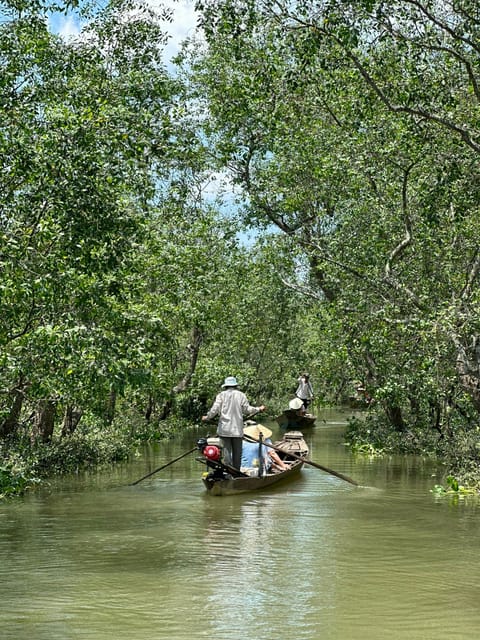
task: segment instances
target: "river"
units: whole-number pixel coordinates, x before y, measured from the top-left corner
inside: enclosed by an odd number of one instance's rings
[[[297,480],[259,492],[230,497],[207,496],[200,479],[204,469],[191,454],[135,486],[130,483],[193,447],[206,428],[197,428],[172,441],[146,448],[135,460],[112,470],[57,480],[17,501],[0,504],[0,635],[3,640],[187,640],[205,638],[220,640],[447,640],[476,638],[480,627],[480,537],[477,499],[457,500],[436,496],[429,491],[441,478],[442,469],[433,462],[406,456],[382,458],[354,457],[342,441],[349,410],[327,409],[320,411],[316,427],[304,432],[312,460],[356,479],[360,488],[308,465]],[[277,437],[281,429],[269,423]]]

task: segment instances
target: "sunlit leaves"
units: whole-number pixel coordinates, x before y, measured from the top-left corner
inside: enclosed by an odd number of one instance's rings
[[[157,179],[165,179],[169,169],[158,163],[171,143],[173,128],[169,115],[174,87],[167,77],[160,57],[163,32],[148,11],[138,12],[134,21],[121,12],[134,7],[115,3],[115,7],[96,12],[95,19],[77,40],[67,43],[47,31],[47,14],[30,2],[28,20],[12,12],[10,21],[5,21],[0,32],[0,52],[6,71],[0,84],[0,143],[3,161],[0,173],[3,207],[0,216],[2,274],[0,336],[1,359],[9,365],[3,370],[2,389],[13,388],[20,373],[28,379],[30,399],[50,397],[92,406],[101,403],[110,388],[123,390],[131,370],[148,366],[148,357],[142,349],[142,339],[131,332],[138,324],[134,302],[141,289],[137,252],[148,235],[148,204],[154,197]]]
[[[236,3],[204,3],[208,45],[203,57],[196,55],[194,67],[201,87],[206,88],[217,149],[249,196],[245,219],[260,225],[274,224],[287,235],[286,248],[295,243],[310,268],[307,278],[299,271],[298,291],[307,283],[312,294],[331,302],[332,326],[318,329],[331,338],[331,349],[340,352],[333,339],[344,343],[357,376],[368,380],[389,403],[401,402],[408,406],[410,394],[437,399],[448,395],[456,358],[451,338],[461,327],[462,340],[476,331],[476,286],[466,290],[463,285],[473,273],[478,247],[478,190],[477,169],[478,93],[476,89],[477,58],[473,42],[478,29],[477,12],[463,11],[464,3],[443,10],[438,3],[406,2],[388,3],[370,1],[357,3],[297,3],[265,2],[256,6],[256,19],[244,21]],[[229,45],[235,28],[238,40],[236,48]],[[332,329],[337,322],[344,328],[343,336]]]

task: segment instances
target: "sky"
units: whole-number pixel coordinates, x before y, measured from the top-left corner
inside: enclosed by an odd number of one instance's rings
[[[186,38],[193,35],[195,30],[197,17],[194,8],[195,0],[147,0],[152,7],[162,6],[173,11],[173,22],[165,22],[165,30],[170,36],[169,40],[164,52],[164,58],[168,69],[168,62],[178,53],[181,42]],[[236,209],[234,202],[235,195],[233,187],[223,174],[212,176],[210,184],[206,187],[205,194],[211,194],[212,200],[221,188],[225,200],[224,206],[230,213]],[[80,26],[74,15],[67,16],[57,14],[51,18],[50,25],[51,30],[67,38],[78,35]],[[245,244],[250,244],[252,239],[249,233],[243,233],[240,240]],[[227,191],[224,190],[227,184]]]
[[[165,22],[165,29],[170,35],[169,42],[165,50],[165,60],[169,61],[178,51],[180,43],[187,37],[193,34],[196,24],[196,15],[194,9],[195,0],[147,0],[151,7],[156,7],[161,6],[169,8],[173,11],[173,21],[170,23]],[[80,26],[75,16],[56,14],[50,19],[51,29],[67,38],[79,34]]]
[[[172,8],[174,12],[174,20],[168,29],[172,36],[167,47],[167,56],[169,59],[177,52],[179,44],[183,39],[193,34],[196,24],[196,15],[194,9],[194,2],[187,0],[167,0],[162,5]],[[155,6],[155,0],[152,0],[151,4]]]

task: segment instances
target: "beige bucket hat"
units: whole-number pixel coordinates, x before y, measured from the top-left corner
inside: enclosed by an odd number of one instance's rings
[[[297,410],[301,408],[303,405],[303,403],[301,399],[297,397],[295,398],[293,398],[289,403],[289,408],[293,410]]]

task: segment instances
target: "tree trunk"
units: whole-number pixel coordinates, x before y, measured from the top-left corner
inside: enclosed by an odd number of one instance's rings
[[[64,437],[70,435],[74,433],[79,423],[83,414],[82,410],[78,409],[71,405],[68,405],[66,408],[62,425],[61,435]]]
[[[39,401],[35,414],[32,436],[32,440],[34,441],[38,439],[45,443],[50,442],[53,437],[56,408],[55,401],[49,399]]]
[[[112,389],[109,394],[107,402],[107,405],[105,413],[105,418],[108,425],[111,425],[113,421],[115,416],[116,404],[117,395],[116,391]]]
[[[173,393],[176,394],[186,390],[190,384],[192,377],[195,372],[197,362],[200,348],[203,340],[203,336],[201,330],[196,326],[192,328],[191,341],[187,346],[187,350],[189,355],[189,367],[184,377],[173,389]]]
[[[473,404],[477,412],[480,413],[480,354],[477,346],[480,339],[476,336],[473,341],[473,348],[472,350],[473,360],[470,360],[467,354],[467,351],[461,342],[457,337],[453,338],[457,351],[456,368],[460,383],[463,389],[470,395]]]
[[[147,407],[145,413],[145,418],[148,424],[150,422],[154,409],[155,405],[153,397],[151,393],[150,393],[148,398],[148,402]]]
[[[11,392],[12,401],[9,413],[0,425],[0,437],[4,438],[15,433],[18,427],[19,420],[23,404],[24,398],[25,384],[21,381]]]
[[[173,397],[184,391],[189,387],[192,378],[195,372],[200,348],[203,340],[203,335],[200,328],[196,326],[194,326],[191,333],[191,341],[186,347],[189,359],[189,366],[183,378],[172,390],[172,397],[167,400],[164,404],[161,411],[160,420],[166,419],[170,413],[173,405]]]
[[[443,433],[441,421],[442,415],[442,408],[438,400],[429,399],[429,413],[430,423],[434,430],[436,430],[439,434],[439,438],[442,439],[444,438],[445,434]]]
[[[168,399],[163,405],[159,416],[159,420],[161,421],[166,419],[170,414],[172,407],[172,403],[171,399]]]
[[[403,418],[401,408],[397,405],[385,404],[385,411],[388,419],[393,427],[394,427],[395,431],[402,432],[406,431],[405,424]]]

